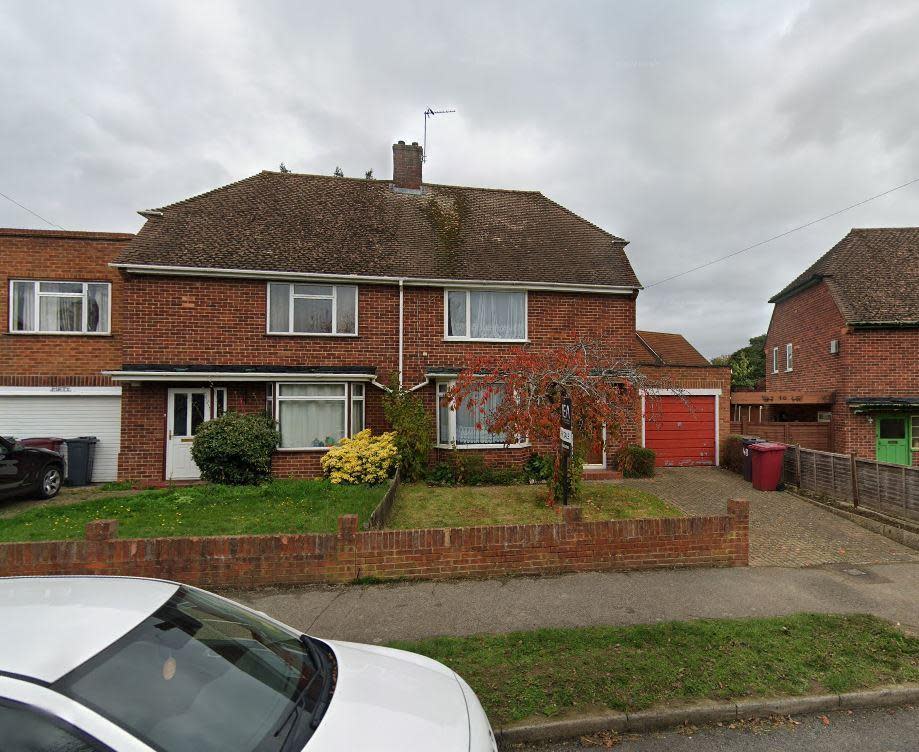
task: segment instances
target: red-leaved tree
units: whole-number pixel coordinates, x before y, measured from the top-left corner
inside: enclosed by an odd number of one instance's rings
[[[578,474],[583,461],[583,444],[592,440],[605,428],[607,445],[622,443],[624,427],[637,424],[639,407],[638,391],[660,389],[660,384],[651,382],[628,354],[599,342],[581,341],[548,349],[518,347],[494,356],[479,357],[469,361],[443,399],[457,410],[469,410],[476,416],[475,429],[505,436],[508,444],[527,439],[536,447],[550,448],[555,458],[554,477],[550,489],[550,503],[561,487],[559,417],[561,396],[567,392],[572,401],[572,427],[576,437],[575,470]]]

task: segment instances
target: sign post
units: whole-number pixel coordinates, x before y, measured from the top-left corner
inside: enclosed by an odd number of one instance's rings
[[[570,492],[569,485],[569,459],[573,452],[574,440],[572,428],[572,409],[571,398],[567,393],[563,393],[561,401],[560,424],[561,453],[560,464],[562,475],[562,504],[567,506]]]

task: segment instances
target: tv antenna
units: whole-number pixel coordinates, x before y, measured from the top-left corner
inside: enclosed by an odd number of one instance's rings
[[[427,130],[428,118],[440,114],[446,114],[455,113],[456,109],[440,110],[436,111],[429,107],[424,112],[424,127],[423,150],[422,160],[424,163],[427,159],[427,146],[426,142],[427,138]]]

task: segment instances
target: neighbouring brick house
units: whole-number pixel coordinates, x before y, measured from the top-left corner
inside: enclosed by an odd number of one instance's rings
[[[598,338],[635,358],[663,388],[647,401],[648,415],[624,431],[630,440],[647,443],[665,465],[717,464],[720,440],[728,434],[729,369],[712,366],[679,335],[635,331],[635,305],[640,285],[625,254],[626,241],[604,231],[537,192],[423,184],[420,146],[400,143],[393,146],[394,174],[392,182],[297,174],[266,172],[156,210],[140,212],[148,221],[137,235],[91,236],[111,241],[90,268],[70,257],[61,269],[31,246],[10,268],[11,279],[110,281],[111,330],[104,353],[96,350],[101,331],[70,338],[45,334],[47,352],[22,360],[24,372],[52,380],[70,373],[96,388],[119,389],[121,445],[117,471],[120,478],[147,481],[196,478],[199,473],[190,456],[191,437],[198,424],[227,410],[267,411],[278,421],[283,443],[272,463],[277,476],[310,476],[320,473],[320,458],[328,445],[365,427],[386,430],[381,398],[393,373],[422,396],[436,420],[435,460],[451,448],[483,454],[490,464],[519,467],[533,449],[527,444],[511,445],[475,426],[470,415],[444,407],[439,399],[470,357],[501,353],[518,344],[547,349],[585,337]],[[591,450],[590,468],[603,470],[616,447],[599,444]],[[39,432],[61,434],[51,424]]]
[[[919,228],[872,228],[851,230],[842,240],[769,301],[775,304],[766,340],[766,417],[771,421],[830,420],[832,450],[898,464],[919,464]]]
[[[21,438],[37,436],[71,437],[77,435],[94,435],[99,439],[93,476],[96,481],[114,480],[117,474],[121,415],[120,400],[121,387],[100,372],[120,367],[123,329],[119,305],[121,275],[109,265],[134,235],[117,233],[0,229],[0,254],[5,294],[0,295],[0,315],[7,325],[0,344],[0,433]]]

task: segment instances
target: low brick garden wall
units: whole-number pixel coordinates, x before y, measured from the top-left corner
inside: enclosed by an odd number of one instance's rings
[[[439,579],[602,570],[636,570],[677,567],[745,566],[748,562],[748,501],[730,499],[724,516],[669,518],[584,522],[579,507],[564,507],[560,523],[440,529],[359,531],[357,515],[340,516],[338,533],[315,534],[117,539],[117,520],[100,520],[87,524],[85,540],[8,543],[0,544],[0,576],[79,574],[118,575],[164,578],[207,587],[350,582],[362,578],[422,578]]]

